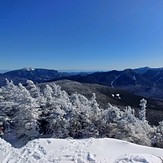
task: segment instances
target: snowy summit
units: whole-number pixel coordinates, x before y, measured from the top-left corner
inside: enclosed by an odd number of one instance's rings
[[[19,149],[16,149],[6,142],[0,138],[0,162],[3,163],[163,163],[163,149],[154,149],[154,148],[137,145],[130,143],[124,141],[106,138],[102,139],[95,139],[92,138],[88,139],[77,140],[71,139],[37,139],[30,142],[25,146]]]
[[[34,71],[36,69],[29,67],[27,68],[23,68],[23,70],[30,71]]]

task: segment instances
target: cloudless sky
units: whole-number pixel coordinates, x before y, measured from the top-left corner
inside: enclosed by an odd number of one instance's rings
[[[63,70],[105,70],[131,68],[144,66],[159,67],[163,67],[163,0],[0,0],[0,69],[14,69],[26,67],[30,67],[49,68]]]

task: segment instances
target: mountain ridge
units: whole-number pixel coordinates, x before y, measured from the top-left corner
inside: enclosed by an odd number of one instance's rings
[[[120,89],[128,91],[135,94],[151,98],[155,98],[162,99],[163,97],[163,69],[161,68],[156,69],[150,68],[142,73],[136,72],[139,70],[130,69],[126,69],[122,71],[112,70],[113,71],[103,72],[97,72],[83,76],[80,75],[80,74],[72,76],[62,77],[59,79],[66,79],[79,82],[84,83],[98,84],[111,87]],[[153,77],[154,75],[154,79]]]
[[[142,68],[132,69],[128,69],[122,70],[120,71],[116,70],[101,72],[86,73],[86,72],[75,74],[77,73],[60,72],[56,70],[45,69],[37,68],[25,68],[17,70],[10,71],[0,74],[0,86],[4,86],[6,82],[5,79],[12,80],[16,84],[20,83],[25,84],[27,80],[31,80],[37,83],[49,82],[54,81],[66,79],[83,83],[98,84],[115,88],[121,89],[137,95],[139,95],[150,98],[162,99],[163,97],[163,68],[159,68],[141,67]]]

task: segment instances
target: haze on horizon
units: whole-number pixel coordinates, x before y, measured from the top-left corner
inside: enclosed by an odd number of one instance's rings
[[[162,61],[163,57],[163,4],[163,0],[152,1],[154,0],[105,0],[91,0],[87,1],[73,0],[50,0],[46,1],[42,0],[28,1],[24,0],[20,1],[6,0],[4,1],[0,1],[0,69],[7,70],[19,69],[24,67],[45,68],[64,70],[106,70],[132,68],[142,67],[146,66],[153,67],[163,67]]]

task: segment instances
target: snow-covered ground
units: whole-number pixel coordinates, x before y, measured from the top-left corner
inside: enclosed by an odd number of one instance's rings
[[[21,148],[14,148],[8,143],[1,139],[0,140],[0,162],[3,163],[74,163],[131,163],[163,163],[163,149],[152,148],[133,144],[124,141],[106,138],[104,139],[96,139],[93,138],[89,139],[76,140],[72,139],[42,139],[34,140],[30,142],[25,146]]]

